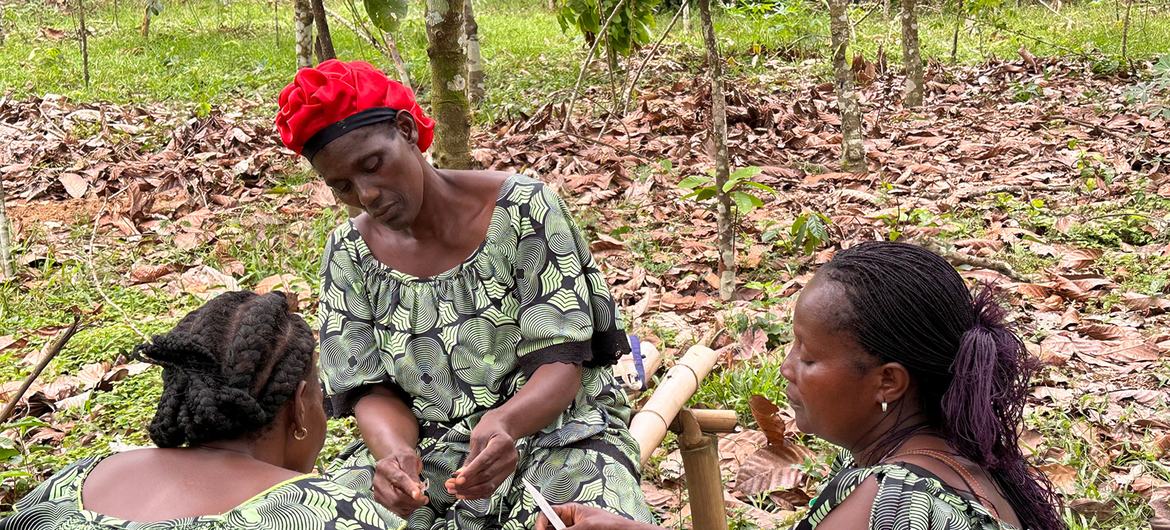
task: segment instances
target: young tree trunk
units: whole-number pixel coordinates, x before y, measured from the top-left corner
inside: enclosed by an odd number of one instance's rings
[[[1133,0],[1127,0],[1126,10],[1124,17],[1122,40],[1122,47],[1121,54],[1124,60],[1128,58],[1128,36],[1130,28],[1131,19],[1131,15]]]
[[[0,177],[0,271],[3,275],[3,278],[12,278],[14,275],[10,251],[11,245],[9,229],[9,224],[6,215],[6,211],[4,206],[5,200],[3,177]]]
[[[153,0],[147,0],[141,29],[141,33],[144,39],[148,39],[152,15]]]
[[[311,0],[294,0],[294,24],[296,56],[298,69],[312,67],[314,63],[313,58],[313,30],[314,18]]]
[[[79,32],[79,37],[80,45],[83,61],[83,78],[85,87],[88,89],[90,84],[90,75],[88,45],[88,33],[85,15],[85,7],[84,0],[78,0]]]
[[[434,150],[434,160],[439,167],[454,169],[466,169],[472,166],[469,144],[470,140],[470,111],[467,96],[467,57],[459,41],[464,31],[463,0],[427,0],[425,18],[427,30],[429,64],[431,71],[432,92],[431,97],[432,112],[436,123]]]
[[[318,62],[322,62],[336,57],[328,25],[327,16],[324,7],[323,0],[311,0],[312,14],[316,29],[316,50]]]
[[[847,50],[849,43],[851,26],[848,14],[848,0],[828,0],[831,19],[831,39],[833,52],[832,56],[838,105],[841,121],[842,142],[841,163],[844,170],[850,172],[865,172],[867,168],[863,139],[861,114],[854,85],[853,73],[846,59]]]
[[[700,17],[707,51],[711,83],[712,117],[713,126],[712,135],[715,147],[715,179],[717,194],[718,245],[720,260],[720,296],[722,300],[730,300],[734,297],[736,268],[735,259],[735,231],[731,196],[722,191],[729,177],[729,159],[727,145],[726,101],[723,90],[722,68],[710,10],[710,0],[699,0]]]
[[[272,8],[273,6],[274,37],[276,46],[279,47],[281,38],[281,34],[279,18],[279,0],[273,0]]]
[[[682,22],[685,33],[691,31],[691,21],[690,10],[691,0],[683,0],[682,13]]]
[[[950,60],[951,64],[955,64],[957,61],[957,49],[960,29],[961,29],[965,17],[963,0],[958,0],[957,5],[957,9],[955,21],[952,38],[952,44],[950,54]]]
[[[916,107],[923,104],[923,66],[921,57],[916,9],[916,0],[902,0],[902,30],[903,60],[906,70],[906,77],[904,93],[904,107]]]
[[[485,79],[478,32],[478,26],[474,16],[472,0],[464,0],[464,23],[466,39],[468,94],[469,101],[472,105],[476,105],[484,98],[484,83]]]

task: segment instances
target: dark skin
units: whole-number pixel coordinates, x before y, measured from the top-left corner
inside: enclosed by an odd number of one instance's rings
[[[129,521],[148,522],[226,513],[258,494],[278,483],[313,471],[315,460],[324,442],[327,422],[315,359],[310,372],[271,424],[256,437],[210,442],[187,448],[156,448],[135,450],[110,456],[102,461],[84,481],[82,494],[84,509]],[[298,431],[303,439],[297,440]]]
[[[388,267],[424,279],[451,270],[472,255],[485,240],[500,188],[509,174],[499,172],[440,170],[428,164],[418,148],[416,124],[408,113],[400,112],[395,120],[358,129],[331,142],[312,159],[313,166],[342,202],[363,211],[353,220],[361,236],[376,258]],[[581,366],[556,362],[540,367],[518,393],[501,406],[485,414],[473,429],[469,453],[462,468],[444,483],[448,492],[460,499],[487,499],[517,468],[515,441],[541,431],[570,406],[581,384]],[[418,423],[405,401],[388,388],[375,388],[355,405],[355,414],[363,439],[377,460],[374,486],[376,500],[404,518],[429,502],[421,481],[422,463],[415,449],[419,442]]]
[[[929,449],[949,453],[976,479],[989,498],[991,508],[1005,521],[1019,527],[1019,520],[1009,502],[998,492],[993,479],[978,466],[962,457],[942,438],[927,431],[912,436],[891,451],[881,452],[878,443],[885,434],[902,425],[912,425],[924,419],[918,404],[912,378],[901,363],[883,363],[865,351],[851,334],[836,328],[839,307],[848,307],[849,302],[840,286],[819,275],[802,291],[795,308],[793,319],[794,340],[780,372],[788,382],[786,393],[800,431],[816,435],[850,451],[859,465],[868,466],[880,463],[909,463],[924,468],[939,477],[945,484],[959,491],[971,491],[957,472],[935,459],[927,456],[903,454],[917,449]],[[870,477],[818,525],[818,530],[854,530],[867,527],[878,489],[876,479]],[[643,530],[649,527],[597,509],[575,504],[556,508],[567,526],[574,529]],[[542,516],[536,529],[543,530],[553,528]],[[889,412],[882,413],[881,402],[889,403]]]

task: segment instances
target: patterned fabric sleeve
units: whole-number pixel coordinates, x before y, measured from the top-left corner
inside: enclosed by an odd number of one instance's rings
[[[813,530],[827,517],[830,512],[838,506],[869,477],[874,474],[870,468],[844,468],[836,472],[822,488],[811,504],[808,514],[792,530]]]
[[[618,315],[604,278],[595,263],[585,240],[562,199],[546,186],[540,186],[527,205],[527,215],[522,215],[516,270],[521,338],[518,353],[521,368],[529,377],[543,364],[562,362],[598,366],[611,364],[629,349]]]
[[[388,382],[390,378],[376,344],[373,311],[365,290],[364,278],[350,252],[344,224],[332,233],[326,246],[321,271],[322,282],[319,307],[320,335],[320,363],[326,393],[329,397],[333,416],[351,416],[355,403],[370,390],[371,385]],[[359,234],[355,229],[350,234]]]
[[[77,496],[78,478],[97,462],[97,457],[89,457],[75,462],[62,469],[44,481],[13,505],[13,513],[27,515],[37,507],[43,508],[47,505],[58,503],[64,501],[73,501]],[[7,528],[4,524],[0,528]],[[53,508],[48,511],[53,512]]]
[[[934,475],[925,469],[911,464],[900,463],[879,465],[866,468],[844,467],[837,471],[821,490],[804,519],[797,524],[793,530],[814,530],[838,506],[844,502],[864,481],[872,477],[877,481],[877,491],[870,514],[868,530],[1013,530],[1011,526],[996,519],[977,502],[947,487]]]

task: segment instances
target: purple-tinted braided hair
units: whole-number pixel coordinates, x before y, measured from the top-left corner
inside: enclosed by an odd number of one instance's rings
[[[842,287],[852,307],[840,313],[839,327],[852,333],[865,350],[881,361],[902,363],[917,386],[917,400],[928,421],[960,454],[987,470],[1026,528],[1037,530],[1066,529],[1059,515],[1060,500],[1046,477],[1031,466],[1021,452],[1018,442],[1030,377],[1039,366],[1005,320],[1006,310],[995,300],[993,287],[986,286],[974,298],[961,277],[947,261],[922,247],[901,243],[867,242],[839,252],[819,273]],[[879,449],[891,450],[924,426],[895,427],[879,444]]]

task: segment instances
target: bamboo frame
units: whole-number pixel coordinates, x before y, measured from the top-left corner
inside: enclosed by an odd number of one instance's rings
[[[679,442],[685,473],[685,478],[692,515],[693,528],[704,530],[728,530],[728,524],[724,496],[717,441],[713,435],[703,433],[693,411],[685,409],[680,411],[676,421],[680,424],[681,432]]]
[[[644,464],[664,438],[669,426],[682,408],[698,388],[701,381],[713,368],[719,356],[713,349],[700,345],[695,345],[668,371],[652,396],[630,422],[630,432],[640,445],[640,461]]]

